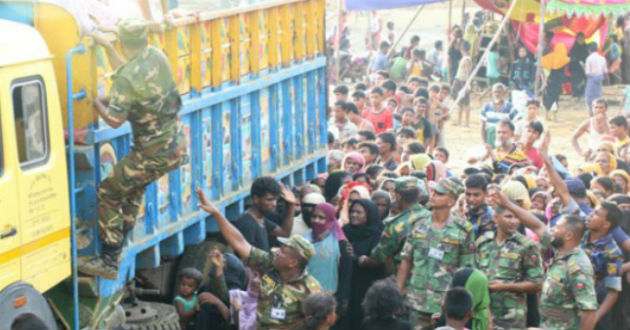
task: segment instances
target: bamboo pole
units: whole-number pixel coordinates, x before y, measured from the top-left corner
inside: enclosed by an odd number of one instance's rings
[[[544,43],[544,30],[545,4],[545,0],[540,0],[540,5],[539,28],[539,33],[537,53],[537,62],[535,80],[534,84],[534,89],[535,99],[539,99],[541,94],[542,77],[542,73],[541,62],[543,54],[544,48],[543,41]]]

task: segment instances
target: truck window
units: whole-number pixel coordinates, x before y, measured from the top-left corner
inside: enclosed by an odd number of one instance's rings
[[[12,95],[15,123],[16,138],[18,146],[18,150],[19,160],[22,167],[26,167],[36,164],[45,162],[48,155],[48,136],[46,120],[47,116],[46,108],[45,95],[43,87],[43,82],[38,78],[29,78],[14,83],[12,87]]]

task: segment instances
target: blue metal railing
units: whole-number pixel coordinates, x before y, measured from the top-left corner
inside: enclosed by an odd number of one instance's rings
[[[76,194],[82,190],[76,187],[74,154],[75,150],[74,141],[74,100],[79,100],[86,97],[86,93],[83,88],[77,93],[73,93],[72,64],[72,56],[75,54],[81,54],[85,52],[85,46],[81,44],[67,52],[66,57],[67,98],[68,114],[68,146],[69,162],[68,166],[70,203],[71,231],[72,278],[73,298],[73,329],[76,330],[80,329],[79,320],[78,276],[77,261],[76,230]]]

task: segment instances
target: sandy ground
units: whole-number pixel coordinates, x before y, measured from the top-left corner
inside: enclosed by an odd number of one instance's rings
[[[578,155],[572,148],[570,138],[573,130],[584,120],[589,117],[584,101],[577,101],[569,96],[562,96],[559,106],[557,122],[546,122],[552,134],[551,152],[556,153],[562,153],[568,157],[571,170],[582,162]],[[451,153],[450,167],[462,169],[466,164],[466,160],[471,155],[483,152],[480,134],[479,112],[483,104],[492,100],[489,95],[482,99],[473,95],[470,127],[454,127],[452,118],[446,127],[447,137],[447,146]],[[446,40],[446,33],[448,26],[448,5],[444,3],[427,5],[402,39],[397,48],[398,49],[407,44],[411,36],[417,33],[421,38],[420,48],[429,51],[436,40]],[[352,50],[358,54],[365,54],[365,37],[368,25],[367,13],[350,12],[348,19]],[[407,8],[405,9],[385,10],[381,11],[384,23],[392,20],[395,24],[396,37],[400,36],[408,23],[416,12],[417,8]],[[462,15],[462,1],[455,0],[452,12],[452,24],[460,24]],[[336,24],[337,5],[329,2],[327,23],[329,27]],[[466,0],[466,12],[473,16],[476,11],[481,9],[472,1]],[[614,105],[609,112],[610,117],[616,115],[619,107]],[[619,102],[621,98],[618,93],[611,100]],[[620,88],[613,88],[617,93]],[[496,14],[495,19],[501,19]]]

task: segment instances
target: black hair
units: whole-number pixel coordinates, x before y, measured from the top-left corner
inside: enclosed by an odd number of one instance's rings
[[[281,192],[280,186],[274,177],[266,176],[262,176],[264,177],[259,177],[254,180],[251,186],[250,193],[252,197],[263,197],[268,194],[272,194],[276,196],[279,196]]]
[[[619,115],[614,117],[609,120],[609,124],[622,127],[627,130],[628,128],[628,122],[625,116],[623,116]]]
[[[412,91],[409,87],[405,85],[402,85],[398,87],[398,91],[402,92],[406,94],[411,94],[412,92]]]
[[[341,86],[337,86],[333,91],[333,93],[338,93],[346,95],[348,95],[349,91],[348,87],[347,87],[344,85],[339,85]]]
[[[441,40],[438,40],[434,42],[434,46],[435,48],[439,48],[442,47],[443,44]]]
[[[506,118],[507,119],[502,119],[497,125],[503,126],[508,128],[513,132],[515,131],[515,127],[513,123],[508,119]]]
[[[614,190],[614,182],[611,177],[603,176],[598,176],[591,180],[597,183],[608,192],[613,192]]]
[[[355,91],[352,95],[352,98],[366,98],[366,96],[364,92],[365,91],[359,90]]]
[[[394,151],[396,148],[396,138],[394,134],[390,132],[383,132],[378,135],[378,138],[382,140],[384,142],[390,145],[390,150]]]
[[[410,82],[416,82],[420,84],[421,82],[421,78],[417,76],[411,76],[413,77],[409,77],[407,82],[409,83]]]
[[[373,180],[375,180],[381,172],[385,169],[383,166],[376,164],[372,164],[368,166],[367,166],[365,170],[365,173]]]
[[[565,219],[568,229],[575,235],[576,235],[578,241],[581,241],[582,238],[585,230],[585,222],[580,216],[576,215],[564,215],[563,218]]]
[[[342,143],[342,145],[347,145],[356,146],[358,144],[358,140],[356,138],[352,137],[353,138],[349,138]]]
[[[618,39],[616,35],[614,34],[609,34],[609,36],[614,42],[618,42]]]
[[[471,48],[471,44],[467,41],[465,40],[461,42],[461,50],[466,51],[464,52],[469,52]]]
[[[588,49],[590,53],[596,52],[598,49],[598,44],[596,42],[592,42],[588,44]]]
[[[364,172],[356,172],[352,177],[352,181],[358,181],[358,179],[363,177],[366,178],[367,182],[371,185],[371,181],[372,181],[369,175]]]
[[[367,140],[375,140],[376,136],[375,136],[374,132],[373,132],[369,130],[362,130],[357,133],[358,135],[363,137]]]
[[[417,89],[414,96],[417,97],[422,97],[426,99],[430,98],[429,97],[428,89],[426,88],[421,87]]]
[[[583,173],[579,175],[578,176],[577,178],[581,180],[583,183],[586,189],[589,190],[590,188],[591,181],[593,180],[593,176],[592,174],[587,172],[588,173]]]
[[[364,142],[363,142],[358,145],[358,149],[365,148],[366,148],[369,150],[370,154],[377,155],[379,150],[377,145],[375,143],[366,141]]]
[[[197,287],[199,287],[203,279],[203,275],[199,269],[192,267],[186,267],[179,272],[178,276],[178,280],[180,280],[183,278],[189,278],[195,280],[197,283]]]
[[[426,152],[426,149],[422,143],[415,141],[407,144],[406,148],[408,152],[409,155],[412,155],[424,153]]]
[[[537,120],[533,120],[535,121],[531,121],[528,125],[528,128],[530,128],[539,134],[542,134],[544,128],[541,122]]]
[[[557,153],[559,154],[555,154],[554,156],[559,162],[567,160],[566,156],[562,154]]]
[[[485,192],[487,190],[488,182],[484,176],[480,174],[471,174],[465,179],[464,184],[466,188],[476,189],[480,189]]]
[[[526,102],[526,106],[534,105],[539,108],[540,108],[540,101],[536,100],[535,100],[531,99],[533,100],[529,100]]]
[[[347,102],[340,100],[336,101],[334,104],[334,106],[338,106],[342,108],[343,110],[345,106],[345,103]]]
[[[598,98],[594,100],[593,99],[593,104],[603,104],[606,109],[608,109],[608,101],[606,99],[602,98]]]
[[[397,87],[396,83],[394,81],[390,80],[385,80],[387,81],[382,82],[380,87],[384,89],[384,90],[388,90],[392,92],[395,92]]]
[[[372,88],[370,92],[371,94],[374,93],[378,94],[382,96],[383,96],[383,89],[379,87],[376,87]]]
[[[630,204],[630,196],[619,193],[618,194],[614,194],[607,198],[606,200],[617,204],[617,205],[624,204]]]
[[[414,130],[412,128],[408,127],[403,127],[399,129],[398,134],[399,135],[400,135],[407,138],[415,138],[416,134]]]
[[[32,313],[22,313],[12,321],[10,328],[12,330],[48,330],[49,328],[38,316]]]
[[[364,299],[361,304],[364,314],[368,320],[385,320],[394,316],[403,306],[403,298],[398,289],[393,281],[385,280],[377,280],[367,291]]]
[[[413,44],[413,42],[418,42],[420,41],[420,37],[417,35],[413,35],[410,40]]]
[[[545,31],[545,37],[547,41],[550,41],[554,36],[554,32],[550,31]]]
[[[451,87],[447,84],[442,84],[440,87],[441,92],[442,90],[447,92],[451,92]]]
[[[444,153],[445,156],[447,161],[450,159],[450,153],[447,148],[442,147],[438,147],[434,150],[437,151]]]
[[[346,113],[353,112],[351,113],[359,114],[359,111],[355,104],[351,102],[345,102],[343,106],[342,106]]]
[[[318,328],[336,308],[336,301],[334,297],[327,293],[316,293],[308,295],[302,302],[302,312],[304,316],[304,329],[313,330]]]
[[[335,138],[333,133],[332,132],[328,132],[328,144],[331,144],[335,142]]]
[[[600,204],[601,207],[606,210],[606,219],[610,224],[609,233],[613,230],[618,226],[622,219],[622,213],[618,205],[612,202],[608,201],[602,201]]]
[[[447,292],[445,297],[444,304],[447,319],[452,319],[462,321],[468,316],[473,304],[471,295],[465,288],[461,287],[454,287]]]
[[[360,82],[356,84],[355,85],[354,87],[355,91],[366,91],[367,89],[367,84]]]
[[[382,50],[386,48],[389,48],[390,46],[389,42],[385,41],[382,41],[379,46],[379,49]]]
[[[434,84],[429,87],[429,90],[434,92],[437,93],[440,91],[440,86],[436,84]]]
[[[375,73],[378,75],[379,75],[385,79],[389,79],[390,77],[390,76],[389,72],[381,70],[380,70]]]

